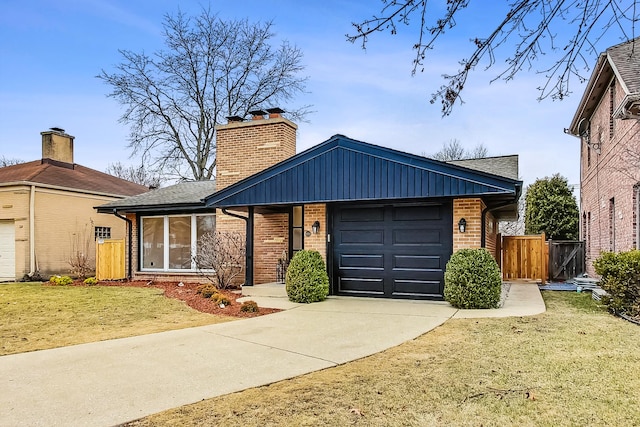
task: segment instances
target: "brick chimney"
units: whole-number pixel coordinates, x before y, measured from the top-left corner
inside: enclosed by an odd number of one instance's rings
[[[217,159],[216,164],[216,189],[220,190],[238,181],[265,169],[296,154],[296,135],[297,125],[280,115],[285,112],[277,107],[264,110],[251,111],[252,119],[247,121],[237,116],[228,117],[228,124],[216,126]]]
[[[48,159],[73,164],[73,145],[74,137],[65,133],[64,129],[58,128],[51,128],[47,131],[41,132],[42,138],[42,159]]]

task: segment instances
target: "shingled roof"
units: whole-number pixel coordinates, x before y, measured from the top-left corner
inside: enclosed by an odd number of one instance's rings
[[[178,208],[192,210],[206,209],[203,199],[215,192],[215,181],[197,181],[193,182],[183,182],[168,187],[156,189],[144,194],[130,197],[120,200],[116,200],[97,207],[98,212],[103,213],[108,213],[116,210],[124,212],[159,211],[172,210]]]
[[[640,93],[640,36],[636,39],[608,48],[606,52],[616,73],[619,77],[621,82],[626,88],[627,93]]]
[[[150,191],[147,187],[89,168],[76,164],[62,162],[49,159],[43,159],[0,168],[0,185],[25,184],[38,184],[46,186],[52,186],[87,193],[117,196],[132,196]]]
[[[571,134],[579,136],[580,132],[578,128],[580,123],[584,118],[589,119],[607,90],[614,75],[625,95],[621,103],[616,106],[613,116],[617,118],[623,118],[640,117],[640,37],[631,40],[608,48],[605,52],[601,53],[594,68],[582,98],[570,125],[569,130]]]

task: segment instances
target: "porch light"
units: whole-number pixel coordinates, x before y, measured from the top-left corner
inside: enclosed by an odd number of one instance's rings
[[[320,229],[320,225],[319,221],[316,220],[312,225],[312,230],[313,234],[317,234],[318,233]]]
[[[461,233],[465,233],[466,229],[466,222],[465,218],[461,218],[458,223],[459,231]]]

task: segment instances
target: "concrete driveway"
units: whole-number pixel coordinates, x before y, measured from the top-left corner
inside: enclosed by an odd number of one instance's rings
[[[270,305],[285,304],[289,309],[272,315],[207,326],[0,357],[0,426],[111,426],[171,408],[244,389],[267,384],[358,359],[384,350],[420,336],[453,317],[476,317],[476,313],[457,310],[442,302],[385,300],[332,297],[321,303],[301,305],[278,301]],[[517,285],[522,287],[522,296],[516,297],[521,289],[512,287],[503,309],[483,311],[484,315],[526,315],[544,311],[544,305],[536,285]],[[231,378],[219,375],[220,370],[235,374]]]

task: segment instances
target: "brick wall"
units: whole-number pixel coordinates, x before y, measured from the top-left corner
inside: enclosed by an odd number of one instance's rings
[[[637,162],[632,161],[630,152],[640,153],[640,121],[632,119],[611,119],[611,96],[614,96],[613,103],[616,107],[623,100],[624,92],[616,81],[614,90],[605,90],[599,104],[591,117],[590,142],[600,144],[599,152],[587,146],[585,139],[580,142],[581,161],[580,229],[580,237],[586,240],[586,262],[588,275],[595,276],[593,262],[599,255],[601,251],[624,251],[638,247],[637,219],[638,199],[636,187],[640,181],[640,172]]]
[[[72,255],[73,242],[80,239],[83,244],[88,241],[90,264],[91,268],[95,269],[95,249],[94,226],[110,227],[113,239],[122,239],[125,234],[125,222],[109,214],[98,214],[93,207],[108,202],[116,198],[36,187],[34,194],[34,226],[36,266],[43,276],[58,274],[68,275],[70,270],[69,260]],[[0,193],[0,220],[12,220],[15,225],[15,235],[16,279],[20,279],[30,272],[30,211],[30,186],[4,187]]]
[[[254,120],[243,122],[231,122],[225,125],[219,125],[216,129],[217,158],[216,173],[216,181],[217,189],[220,190],[240,180],[263,170],[296,154],[296,135],[297,125],[282,117],[274,117],[265,119]]]
[[[453,203],[453,252],[465,248],[481,248],[481,215],[484,205],[481,199],[477,198],[468,198],[466,199],[455,199]],[[466,229],[465,233],[460,233],[458,223],[461,218],[466,219]]]
[[[289,213],[276,213],[278,214],[255,215],[254,232],[254,281],[256,284],[265,283],[272,283],[276,281],[276,268],[279,260],[283,255],[288,256],[289,238]]]
[[[311,233],[308,237],[305,232],[304,243],[304,248],[307,250],[315,250],[320,253],[326,265],[327,230],[326,209],[326,204],[313,204],[304,206],[304,231],[311,231],[313,223],[317,220],[320,224],[320,231],[316,234]]]

